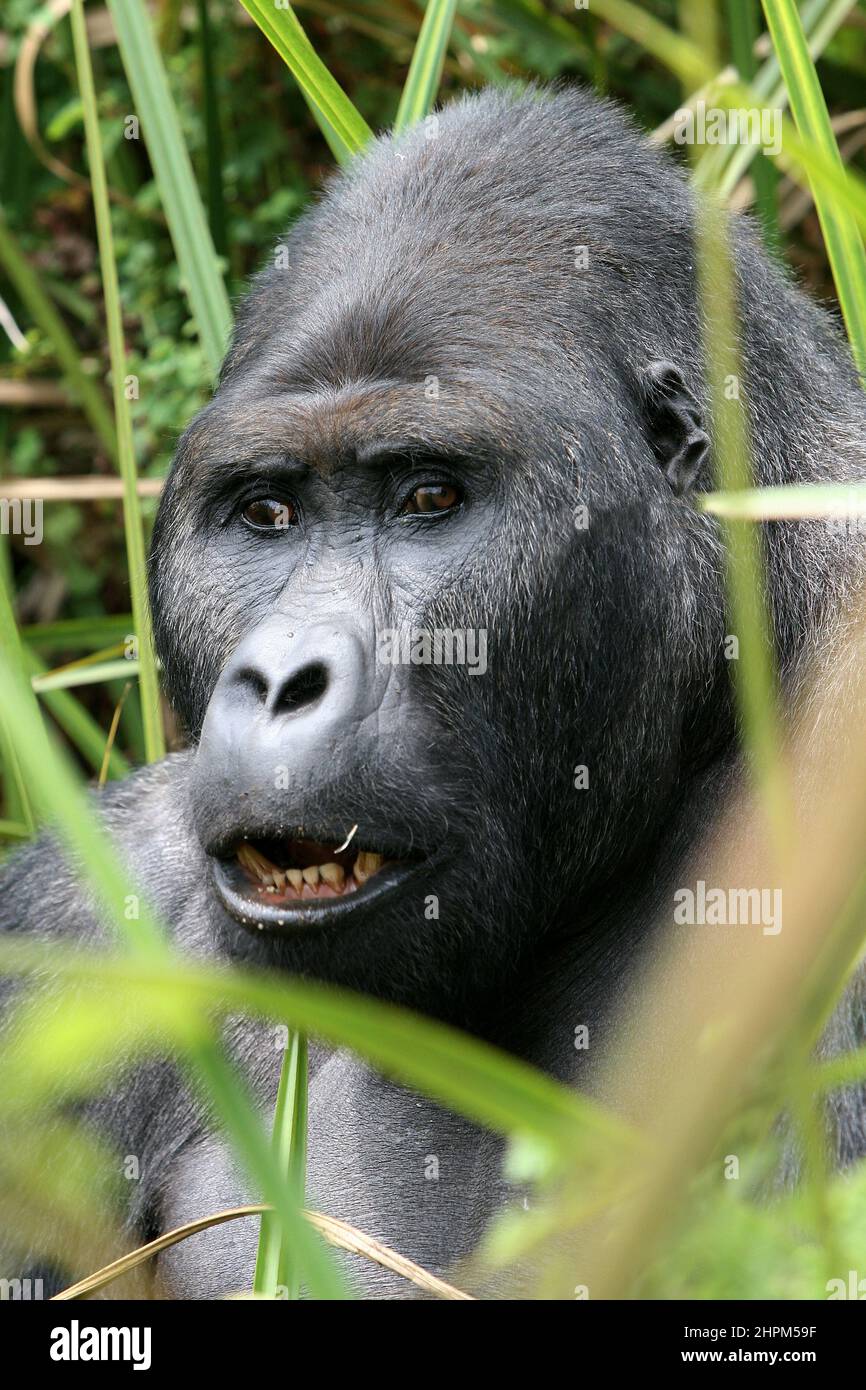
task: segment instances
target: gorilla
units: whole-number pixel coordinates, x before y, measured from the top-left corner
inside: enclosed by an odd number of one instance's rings
[[[216,395],[182,435],[154,528],[149,572],[156,636],[168,693],[189,732],[189,748],[102,791],[97,804],[121,852],[179,946],[193,956],[255,963],[365,992],[451,1022],[574,1084],[592,1086],[592,1058],[611,1037],[614,1006],[666,921],[690,854],[746,774],[728,660],[723,536],[693,496],[713,487],[712,423],[696,287],[693,191],[678,165],[648,142],[616,106],[578,90],[464,95],[427,126],[373,141],[295,224],[243,303]],[[475,1245],[494,1211],[509,1199],[498,1140],[336,1050],[315,1049],[310,1072],[309,1203],[359,1226],[432,1271],[444,1273]],[[746,406],[757,480],[764,485],[863,477],[866,400],[838,326],[766,258],[747,219],[736,220],[733,237]],[[131,1244],[207,1213],[253,1199],[226,1148],[172,1067],[143,1064],[92,1106],[93,1122],[142,1167],[126,1217]],[[862,571],[862,547],[820,522],[766,526],[767,596],[783,689],[791,694]],[[104,935],[85,890],[62,862],[46,882],[42,841],[11,857],[1,873],[3,928],[96,942]],[[207,1298],[250,1287],[258,1223],[227,1223],[160,1256],[160,1285],[170,1297]],[[282,1060],[265,1025],[233,1019],[226,1042],[269,1115]],[[383,1269],[353,1263],[354,1286],[377,1298],[405,1297],[407,1286]],[[864,1115],[853,1101],[834,1136],[840,1156],[866,1150]],[[594,1045],[576,1053],[574,1028],[587,1024]],[[425,1179],[434,1154],[441,1180]]]

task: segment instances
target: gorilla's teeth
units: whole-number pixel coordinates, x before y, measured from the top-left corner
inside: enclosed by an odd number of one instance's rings
[[[363,884],[370,877],[378,871],[384,861],[384,856],[376,853],[361,851],[358,855],[353,869],[354,877],[359,884]]]
[[[249,843],[244,841],[239,846],[237,850],[237,858],[240,865],[248,872],[265,884],[273,883],[273,876],[276,870],[273,864]]]
[[[366,851],[359,851],[349,877],[343,866],[335,861],[303,868],[282,868],[273,862],[253,844],[245,840],[239,843],[236,850],[237,862],[254,881],[271,892],[285,893],[290,886],[299,897],[307,886],[315,896],[322,881],[337,893],[343,893],[349,888],[361,887],[386,862],[383,855]]]
[[[345,878],[345,871],[339,864],[332,862],[319,866],[319,873],[322,880],[336,890],[342,889]]]

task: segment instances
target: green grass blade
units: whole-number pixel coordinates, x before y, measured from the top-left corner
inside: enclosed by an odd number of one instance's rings
[[[28,839],[31,833],[31,829],[26,825],[16,822],[5,820],[0,820],[0,839]]]
[[[35,675],[32,682],[34,691],[41,695],[51,692],[63,691],[84,686],[98,684],[117,679],[141,677],[141,662],[123,658],[117,660],[80,665]]]
[[[13,975],[45,970],[60,978],[115,989],[130,986],[143,991],[178,992],[190,1010],[201,1005],[224,1014],[242,1013],[282,1022],[305,1033],[357,1052],[387,1075],[501,1134],[530,1136],[561,1157],[568,1157],[579,1142],[609,1145],[609,1153],[636,1153],[641,1138],[610,1111],[497,1048],[404,1009],[306,981],[242,967],[201,967],[175,957],[85,950],[27,939],[20,933],[0,938],[0,970]],[[5,1083],[0,1069],[0,1091]]]
[[[8,823],[21,824],[26,822],[30,814],[26,802],[26,792],[18,765],[12,728],[7,728],[0,711],[0,770],[2,777],[0,784],[0,811]],[[10,620],[15,643],[20,640],[17,625],[14,618],[14,582],[8,538],[0,534],[0,602],[5,606],[6,622]],[[0,618],[0,652],[3,648],[4,619]],[[30,833],[29,826],[25,824],[26,833]]]
[[[266,1201],[275,1207],[271,1216],[281,1244],[293,1252],[293,1262],[303,1276],[313,1298],[344,1300],[350,1297],[333,1261],[320,1238],[311,1230],[295,1197],[296,1187],[286,1181],[285,1171],[244,1089],[239,1084],[216,1045],[204,1043],[194,1047],[191,1059],[208,1098],[226,1129],[231,1135],[248,1172]]]
[[[56,823],[57,832],[92,884],[110,925],[118,929],[129,961],[162,963],[170,977],[179,964],[145,898],[139,897],[138,916],[130,918],[124,911],[134,886],[88,801],[68,759],[47,737],[39,709],[12,648],[0,643],[0,706],[15,729],[22,766],[37,810]],[[267,1135],[261,1125],[250,1098],[214,1040],[196,1038],[190,1024],[187,1056],[192,1078],[210,1103],[265,1201],[274,1206],[286,1239],[292,1239],[313,1297],[340,1298],[345,1294],[343,1283],[322,1244],[295,1205]],[[68,1027],[54,1000],[48,1002],[44,1023],[35,1022],[46,1042],[47,1055],[60,1056],[64,1050],[53,1052],[51,1029]],[[100,1029],[96,1027],[97,1044],[117,1050],[118,1028]],[[78,1064],[87,1059],[87,1039],[73,1038],[79,1049]],[[5,620],[0,598],[0,625]],[[2,934],[12,940],[18,933]],[[50,958],[42,962],[51,970]],[[184,1003],[185,1012],[195,1005]]]
[[[426,10],[401,97],[394,125],[394,134],[398,133],[425,117],[431,109],[436,99],[456,8],[456,0],[427,0]]]
[[[802,8],[801,17],[812,57],[818,58],[856,4],[858,0],[806,0]],[[756,74],[753,86],[755,91],[765,98],[770,106],[787,105],[787,90],[783,81],[777,56],[772,50]]]
[[[600,19],[630,38],[678,76],[688,92],[711,80],[717,70],[708,64],[700,48],[682,34],[665,23],[647,10],[629,0],[592,0],[592,11]],[[707,0],[698,0],[703,5]]]
[[[114,643],[124,641],[132,630],[132,615],[120,614],[56,620],[58,621],[25,625],[21,630],[21,636],[26,645],[44,651],[67,649],[101,649]]]
[[[141,121],[141,127],[154,170],[177,259],[202,346],[213,376],[217,377],[231,330],[231,308],[174,104],[143,0],[108,0],[125,69]]]
[[[719,146],[706,151],[697,174],[697,185],[715,189],[723,199],[730,198],[737,184],[757,156],[758,146],[742,143]],[[823,51],[857,0],[808,0],[802,11],[803,25],[807,35],[810,52],[816,57]],[[771,53],[748,84],[750,91],[770,110],[784,110],[788,103],[788,96],[776,55]],[[732,6],[737,8],[738,0],[729,0]]]
[[[96,771],[100,771],[104,757],[106,742],[106,733],[82,705],[63,688],[56,687],[42,694],[42,703],[50,712],[60,727]],[[128,774],[131,765],[115,746],[111,751],[107,770],[112,778],[120,778]],[[32,652],[25,648],[24,658],[32,678],[46,675],[44,663]]]
[[[360,114],[318,57],[290,5],[277,9],[267,0],[241,0],[243,6],[289,68],[313,110],[327,124],[322,128],[327,137],[329,133],[339,142],[335,155],[343,162],[363,148],[372,137],[372,132]]]
[[[792,114],[801,137],[842,173],[844,169],[817,74],[811,58],[799,13],[793,0],[762,0],[769,30],[789,95]],[[812,191],[839,300],[855,360],[861,374],[866,375],[866,253],[857,223],[846,209],[838,207],[819,182],[812,181]]]
[[[0,744],[2,748],[5,773],[15,790],[14,803],[6,808],[20,818],[31,833],[35,826],[35,816],[16,746],[17,724],[7,713],[4,703],[0,701]],[[32,703],[31,714],[41,723],[38,705],[26,679],[26,657],[15,619],[11,596],[7,583],[5,566],[0,566],[0,655],[12,671],[18,673]]]
[[[60,367],[72,394],[79,401],[95,432],[112,460],[117,460],[117,443],[113,421],[100,386],[82,370],[78,348],[51,301],[42,288],[39,278],[20,251],[14,239],[0,214],[0,262],[31,316],[51,342]]]
[[[760,0],[727,0],[727,12],[731,43],[731,55],[741,77],[746,84],[753,84],[757,74],[757,64],[754,47],[760,31],[758,19]],[[760,150],[755,155],[751,166],[755,192],[755,202],[766,246],[776,254],[780,245],[777,196],[778,172]]]
[[[786,520],[815,518],[840,519],[866,516],[866,484],[798,484],[709,493],[698,497],[697,504],[701,510],[720,517],[736,520]]]
[[[356,147],[343,139],[340,134],[310,94],[302,87],[302,93],[337,163],[341,165],[346,164],[356,151]],[[315,65],[319,60],[307,35],[292,11],[286,11],[286,23],[298,44],[303,45],[307,52],[308,58]],[[285,55],[277,49],[285,63]]]
[[[786,767],[781,757],[782,744],[775,651],[767,602],[762,535],[746,522],[724,521],[726,549],[726,586],[731,629],[738,641],[738,659],[732,662],[732,674],[742,730],[742,739],[766,813],[775,851],[781,863],[789,846],[792,832],[791,796]],[[730,213],[716,200],[702,199],[696,207],[695,256],[713,427],[713,450],[720,491],[738,491],[754,484],[748,415],[739,396],[727,393],[725,382],[742,381],[736,279],[730,232]],[[715,14],[711,7],[694,9],[682,3],[681,13],[685,30],[711,70],[717,62]]]
[[[110,210],[96,96],[82,0],[73,0],[71,15],[74,50],[84,118],[106,311],[119,464],[124,486],[123,515],[133,618],[139,653],[139,678],[146,753],[149,761],[155,761],[165,755],[159,688],[147,589],[145,544],[129,405],[125,395],[126,361],[121,307]]]
[[[306,1174],[307,1087],[307,1044],[303,1035],[291,1030],[281,1072],[274,1117],[273,1142],[280,1168],[284,1171],[298,1209],[304,1207]],[[263,1213],[261,1220],[260,1235],[253,1287],[255,1293],[271,1298],[279,1296],[294,1300],[298,1298],[300,1290],[299,1270],[290,1245],[283,1240],[279,1223],[274,1221],[272,1213]]]
[[[198,43],[202,74],[206,142],[208,219],[216,251],[223,259],[228,253],[227,216],[223,180],[223,146],[214,55],[215,47],[209,9],[209,0],[197,0],[198,30]]]

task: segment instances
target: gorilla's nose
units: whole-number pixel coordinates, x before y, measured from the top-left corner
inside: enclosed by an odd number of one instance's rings
[[[281,618],[261,624],[241,641],[224,669],[211,697],[194,761],[193,788],[196,828],[204,845],[219,843],[287,815],[299,824],[318,813],[322,794],[331,786],[356,787],[359,767],[372,765],[382,736],[383,703],[389,683],[385,669],[375,660],[375,642],[352,619],[309,622],[301,628]]]
[[[333,666],[318,659],[313,659],[286,673],[280,660],[269,662],[258,657],[254,663],[247,662],[233,675],[233,690],[239,697],[261,705],[273,717],[298,713],[307,707],[318,703],[334,683]]]
[[[224,672],[212,700],[223,705],[232,722],[253,719],[297,724],[294,734],[301,735],[301,725],[308,726],[308,736],[319,737],[347,732],[372,706],[373,694],[364,646],[358,633],[350,628],[333,624],[319,624],[296,633],[275,627],[256,630],[239,645]]]

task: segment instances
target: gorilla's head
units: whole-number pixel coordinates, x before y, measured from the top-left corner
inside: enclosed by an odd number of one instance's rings
[[[193,818],[212,867],[215,915],[236,952],[433,1009],[454,1008],[473,991],[498,989],[547,935],[589,930],[596,902],[648,865],[686,783],[731,746],[734,735],[726,657],[722,548],[715,523],[695,508],[693,490],[709,486],[711,469],[692,251],[690,192],[677,167],[649,147],[616,109],[578,93],[469,97],[400,139],[379,139],[296,225],[244,302],[217,395],[185,433],[164,495],[152,548],[152,589],[159,649],[171,694],[198,745],[193,778]],[[829,411],[844,418],[855,383],[822,319],[763,261],[746,229],[738,233],[745,375],[757,465],[765,482],[833,472],[819,436]],[[788,541],[778,538],[770,560],[777,638],[786,661],[808,628]]]

